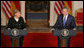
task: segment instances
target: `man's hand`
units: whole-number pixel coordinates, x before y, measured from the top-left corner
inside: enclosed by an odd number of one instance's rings
[[[49,31],[51,32],[56,29],[53,28]]]
[[[10,28],[8,28],[6,29],[10,30]]]
[[[76,30],[76,28],[73,28],[73,30]]]
[[[27,30],[25,27],[23,30]]]

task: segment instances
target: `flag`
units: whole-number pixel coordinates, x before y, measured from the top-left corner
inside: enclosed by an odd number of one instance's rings
[[[20,3],[20,1],[2,1],[2,10],[3,10],[5,14],[8,19],[13,16],[13,13],[15,9],[21,10]]]
[[[57,16],[63,12],[60,11],[64,8],[62,7],[68,7],[69,9],[69,14],[71,14],[72,4],[72,2],[70,1],[55,1],[54,10],[56,12]]]
[[[73,13],[72,12],[72,1],[64,1],[64,6],[69,8],[69,14]]]

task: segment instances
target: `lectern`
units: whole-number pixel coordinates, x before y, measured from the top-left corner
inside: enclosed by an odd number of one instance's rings
[[[8,29],[10,30],[6,29],[4,31],[4,35],[9,35],[12,39],[12,47],[20,47],[19,42],[20,37],[22,36],[26,36],[28,31],[27,30],[17,29]]]
[[[54,36],[63,36],[62,43],[62,47],[66,47],[67,43],[66,45],[66,38],[70,36],[71,37],[72,36],[76,36],[76,30],[72,30],[64,29],[62,30],[53,30],[52,33]]]

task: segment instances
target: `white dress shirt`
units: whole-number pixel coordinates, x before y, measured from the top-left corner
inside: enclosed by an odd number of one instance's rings
[[[66,17],[66,21],[68,17],[68,14],[65,16],[63,16],[63,21],[64,19],[64,17]]]
[[[19,19],[20,18],[15,18],[14,16],[14,18],[18,23]]]

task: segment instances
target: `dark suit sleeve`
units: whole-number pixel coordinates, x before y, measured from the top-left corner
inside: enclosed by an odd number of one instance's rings
[[[12,18],[10,18],[8,22],[7,28],[11,28],[12,24]]]
[[[26,28],[26,25],[22,17],[21,18],[22,24],[22,28]]]
[[[59,23],[59,17],[58,15],[57,20],[55,24],[52,28],[57,28],[57,27]]]
[[[76,28],[75,18],[73,17],[72,16],[71,26],[74,28]]]

